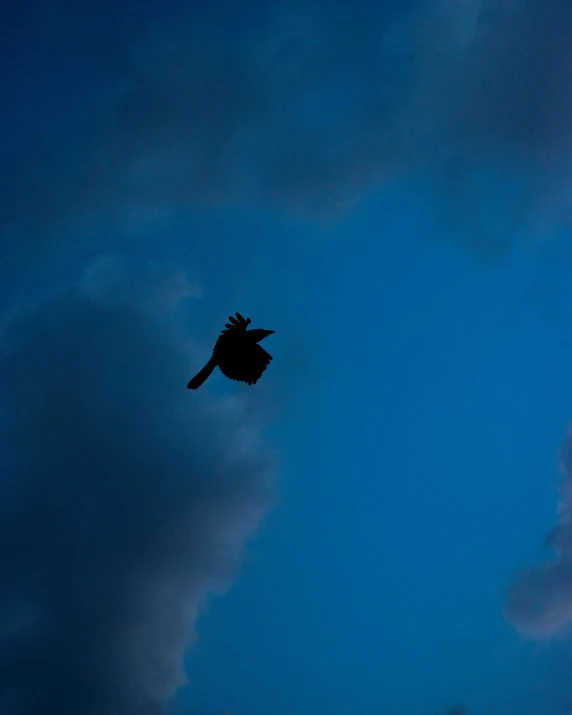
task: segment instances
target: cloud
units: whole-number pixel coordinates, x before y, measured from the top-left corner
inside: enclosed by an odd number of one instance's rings
[[[238,564],[246,538],[254,532],[267,506],[272,460],[244,402],[189,393],[184,386],[194,367],[193,348],[176,319],[182,298],[196,294],[197,287],[182,276],[151,267],[139,275],[106,256],[89,270],[80,285],[36,305],[13,312],[5,323],[0,344],[0,449],[5,472],[0,490],[0,708],[15,714],[158,715],[184,680],[182,656],[193,640],[193,623],[209,592],[226,588]]]
[[[209,203],[273,204],[312,216],[334,216],[391,179],[419,175],[443,194],[449,237],[481,256],[500,257],[508,251],[511,233],[548,231],[568,221],[571,132],[572,7],[560,0],[474,0],[429,2],[356,6],[344,0],[326,4],[315,0],[311,3],[253,8],[247,13],[232,3],[180,13],[165,8],[162,22],[136,23],[122,48],[115,32],[98,63],[108,67],[90,101],[58,131],[42,133],[12,158],[0,179],[0,234],[14,252],[29,241],[49,245],[70,225],[90,227],[97,217],[129,222],[133,216],[154,215]]]
[[[554,549],[555,559],[551,562],[525,570],[515,575],[507,596],[506,611],[507,618],[524,634],[539,639],[571,635],[572,631],[572,428],[569,428],[561,454],[561,479],[559,513],[559,524],[547,535],[547,544]]]

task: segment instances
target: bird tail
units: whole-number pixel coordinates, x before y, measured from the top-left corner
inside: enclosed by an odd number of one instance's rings
[[[211,374],[217,365],[216,361],[212,356],[207,364],[191,379],[187,385],[188,389],[196,389],[202,385]]]

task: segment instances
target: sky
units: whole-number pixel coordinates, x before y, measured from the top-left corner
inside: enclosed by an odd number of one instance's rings
[[[558,0],[426,0],[184,3],[179,0],[107,0],[85,7],[67,0],[27,0],[7,8],[0,30],[4,106],[0,122],[0,639],[0,715],[517,715],[568,715],[572,709],[572,320],[569,169],[572,163],[572,6]],[[196,393],[185,386],[210,356],[216,336],[236,310],[274,333],[263,344],[274,359],[255,387],[230,382],[217,371]]]

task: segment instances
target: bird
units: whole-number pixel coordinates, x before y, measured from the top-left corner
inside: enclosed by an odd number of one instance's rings
[[[255,384],[270,363],[273,358],[258,343],[276,331],[261,329],[246,329],[251,322],[250,318],[244,318],[238,311],[235,317],[229,315],[229,321],[215,343],[212,356],[205,366],[191,379],[187,385],[188,389],[198,389],[211,374],[217,366],[225,376],[233,380],[247,383],[251,385]]]

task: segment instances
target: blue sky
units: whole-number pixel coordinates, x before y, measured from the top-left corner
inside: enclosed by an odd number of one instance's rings
[[[562,386],[572,345],[566,335],[566,317],[559,319],[541,297],[520,308],[521,300],[541,278],[538,265],[524,254],[485,273],[447,246],[421,245],[414,231],[400,229],[400,202],[393,210],[384,214],[384,228],[401,239],[382,249],[366,235],[379,211],[375,203],[357,212],[330,240],[327,256],[322,245],[300,251],[305,261],[295,269],[279,246],[270,251],[263,293],[274,304],[276,293],[290,295],[301,325],[315,331],[309,351],[312,366],[318,373],[276,430],[280,454],[279,496],[236,584],[199,624],[200,642],[190,655],[191,690],[205,706],[213,696],[208,673],[220,673],[218,706],[230,690],[245,712],[436,712],[455,701],[466,701],[475,712],[536,712],[546,697],[542,684],[547,659],[522,641],[503,617],[506,586],[514,570],[541,556],[542,535],[555,519],[556,454],[569,417],[567,392]],[[254,621],[263,634],[259,644],[249,628]],[[287,286],[294,270],[299,277],[296,289]],[[313,275],[322,271],[329,278],[314,282]],[[351,249],[338,248],[358,235]]]
[[[5,567],[0,589],[0,713],[163,715],[179,708],[187,715],[315,715],[436,715],[461,702],[470,715],[565,715],[571,709],[569,633],[572,616],[570,457],[558,460],[572,414],[569,271],[568,184],[572,11],[555,0],[511,2],[321,3],[207,6],[123,1],[81,13],[65,0],[48,12],[39,2],[14,8],[3,31],[9,105],[2,119],[0,229],[3,328],[0,345],[0,447],[5,466],[0,549]],[[255,388],[236,385],[217,372],[197,394],[185,389],[230,313],[237,311],[275,332],[264,344],[275,359]],[[554,553],[542,545],[548,530],[560,523]]]

